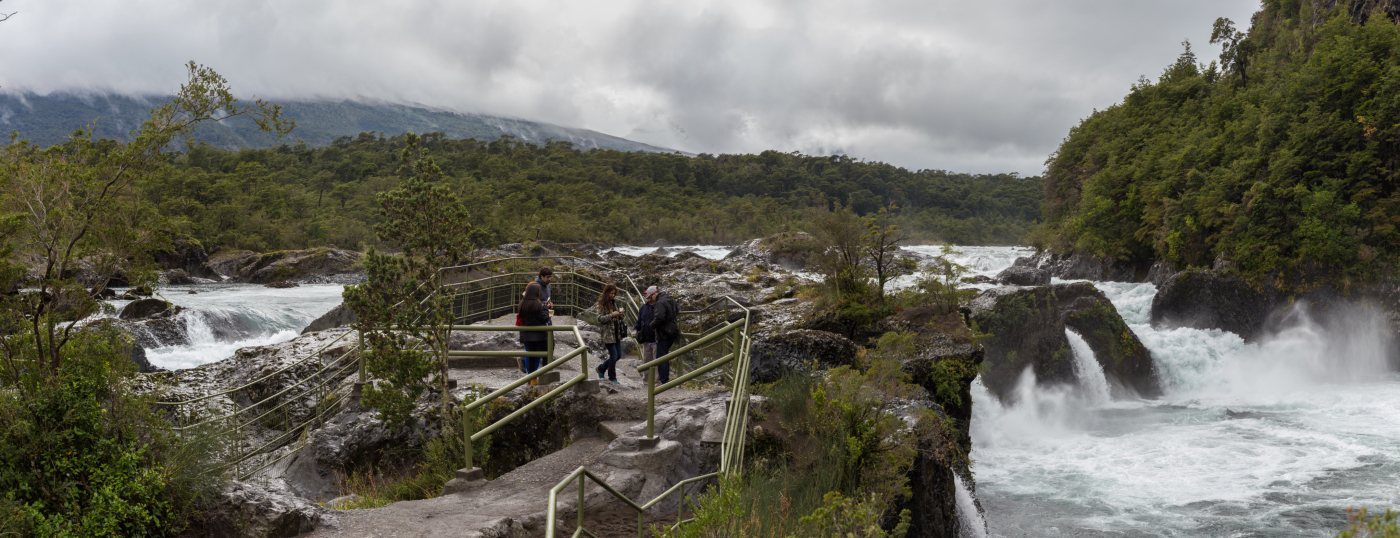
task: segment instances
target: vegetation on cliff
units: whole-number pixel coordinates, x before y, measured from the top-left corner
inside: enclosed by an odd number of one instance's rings
[[[1202,66],[1187,43],[1185,52],[1154,82],[1142,77],[1121,103],[1094,113],[1073,129],[1048,161],[1045,182],[1047,224],[1037,241],[1059,251],[1076,250],[1128,261],[1167,259],[1182,267],[1215,265],[1217,258],[1234,262],[1243,274],[1256,276],[1320,264],[1352,277],[1368,278],[1400,261],[1400,91],[1400,32],[1394,23],[1400,12],[1384,10],[1371,0],[1315,1],[1265,0],[1248,33],[1237,32],[1229,19],[1217,20],[1212,42],[1224,46],[1220,62]]]

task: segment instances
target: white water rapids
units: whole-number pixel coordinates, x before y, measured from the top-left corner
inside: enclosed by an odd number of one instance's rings
[[[979,384],[974,385],[973,452],[978,493],[992,537],[1051,536],[1331,536],[1345,526],[1345,507],[1400,507],[1400,376],[1387,370],[1381,320],[1376,312],[1356,312],[1340,329],[1324,330],[1299,308],[1286,331],[1249,345],[1233,333],[1187,329],[1156,330],[1147,323],[1156,288],[1151,284],[1097,283],[1154,357],[1166,392],[1159,400],[1109,400],[1085,361],[1079,361],[1080,389],[1036,387],[1029,373],[1021,381],[1017,406],[1005,408]],[[1070,340],[1077,358],[1091,350],[1071,331]]]
[[[251,284],[166,285],[158,290],[161,297],[185,309],[176,316],[183,318],[191,344],[156,348],[146,350],[148,360],[154,365],[169,369],[183,369],[228,358],[239,348],[273,344],[294,338],[311,322],[341,303],[342,285],[302,285],[298,287],[277,289]],[[130,301],[109,301],[118,311]],[[216,329],[229,336],[222,338],[216,337]]]

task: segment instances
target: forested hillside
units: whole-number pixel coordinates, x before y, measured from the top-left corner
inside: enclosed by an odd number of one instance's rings
[[[1370,277],[1396,265],[1400,255],[1400,191],[1397,182],[1400,135],[1400,35],[1392,2],[1353,0],[1265,0],[1248,33],[1238,32],[1229,20],[1217,20],[1213,42],[1224,46],[1220,61],[1203,65],[1189,49],[1155,81],[1140,79],[1122,103],[1094,113],[1073,130],[1049,161],[1045,179],[1047,222],[1042,240],[1057,251],[1077,250],[1134,261],[1163,257],[1183,266],[1211,266],[1218,260],[1235,262],[1244,274],[1257,276],[1322,264],[1349,276]]]
[[[784,230],[799,230],[813,208],[845,203],[863,215],[892,203],[900,207],[897,220],[918,239],[970,244],[1020,244],[1041,216],[1042,188],[1040,177],[1023,178],[1012,175],[970,175],[931,170],[913,172],[884,163],[859,161],[843,156],[819,157],[769,151],[755,155],[687,155],[579,149],[567,143],[530,144],[508,137],[486,142],[473,139],[451,139],[439,133],[425,136],[421,141],[487,234],[486,243],[532,240],[650,242],[660,238],[675,242],[733,242]],[[143,199],[172,221],[170,227],[203,241],[207,248],[236,248],[260,251],[326,245],[354,248],[377,244],[372,228],[379,208],[374,195],[396,187],[403,139],[365,133],[353,138],[344,137],[325,147],[287,146],[256,150],[226,151],[202,144],[172,157],[171,164],[140,186]]]

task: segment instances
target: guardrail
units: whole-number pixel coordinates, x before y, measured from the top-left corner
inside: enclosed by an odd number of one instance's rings
[[[548,502],[545,538],[555,538],[558,519],[557,495],[571,482],[578,482],[577,526],[573,536],[596,536],[585,528],[585,476],[638,513],[638,538],[645,536],[645,512],[679,489],[683,507],[684,485],[715,477],[737,475],[742,473],[744,442],[747,430],[749,399],[749,381],[751,340],[748,333],[752,313],[728,296],[700,310],[682,312],[701,317],[695,323],[702,326],[715,320],[706,318],[705,313],[724,312],[723,325],[707,330],[701,329],[691,334],[695,340],[657,359],[638,367],[647,374],[646,438],[655,439],[655,402],[656,396],[725,366],[730,366],[723,377],[731,382],[731,395],[726,410],[726,424],[721,443],[721,459],[718,471],[684,480],[644,504],[639,504],[623,495],[583,466],[579,468],[551,489]],[[656,383],[656,367],[668,361],[680,359],[692,355],[720,355],[658,387]],[[681,520],[682,511],[678,508],[676,528],[689,520]],[[731,311],[742,312],[742,318],[730,320]]]
[[[324,360],[323,354],[355,331],[347,331],[304,357],[266,375],[237,387],[181,401],[159,401],[152,404],[162,411],[172,424],[170,429],[183,437],[191,435],[224,435],[233,433],[238,439],[229,446],[223,469],[231,471],[237,479],[247,479],[296,452],[291,450],[279,456],[276,451],[294,442],[304,442],[307,426],[321,423],[343,407],[346,397],[335,390],[338,384],[358,369],[363,378],[361,346],[346,351],[303,378],[275,393],[241,407],[232,395],[249,392],[258,385],[316,360]],[[245,446],[243,433],[260,426],[280,433],[254,447]],[[234,410],[213,416],[202,416],[214,403],[213,399],[230,396]],[[292,406],[303,403],[311,397],[316,403],[305,413],[293,413]],[[179,377],[180,370],[154,378],[158,383],[168,376]]]

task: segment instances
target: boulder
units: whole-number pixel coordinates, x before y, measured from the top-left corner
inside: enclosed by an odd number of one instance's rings
[[[1026,288],[994,288],[985,291],[970,303],[971,319],[980,332],[991,334],[982,342],[985,352],[982,370],[982,381],[991,394],[1004,402],[1013,402],[1014,390],[1023,372],[1030,366],[1040,384],[1073,384],[1076,380],[1072,351],[1064,331],[1064,323],[1058,308],[1058,300],[1051,286]]]
[[[1147,281],[1153,283],[1159,290],[1166,284],[1168,280],[1176,275],[1179,271],[1175,264],[1167,260],[1159,259],[1154,262],[1151,266],[1146,277]]]
[[[1195,270],[1178,273],[1164,282],[1153,299],[1150,316],[1153,327],[1188,327],[1200,329],[1217,329],[1232,332],[1250,342],[1262,335],[1271,315],[1283,298],[1272,284],[1253,285],[1238,276],[1221,274],[1211,271]]]
[[[200,516],[212,536],[223,536],[241,538],[288,538],[312,531],[323,526],[334,527],[336,522],[332,512],[277,486],[233,481],[228,481],[221,485],[211,508]]]
[[[144,347],[138,345],[133,345],[131,349],[130,357],[133,363],[136,364],[140,373],[150,373],[159,372],[164,370],[151,364],[147,358]]]
[[[179,308],[162,299],[148,298],[133,301],[125,306],[119,314],[119,318],[123,320],[132,320],[159,317],[168,317],[179,312]]]
[[[856,354],[856,346],[851,340],[840,335],[823,331],[799,329],[779,332],[759,337],[754,340],[751,349],[751,379],[755,382],[774,382],[790,371],[806,368],[812,363],[819,367],[828,368],[852,364]]]
[[[1089,282],[1078,282],[1054,286],[1066,327],[1075,331],[1087,342],[1110,383],[1113,398],[1141,397],[1154,399],[1162,394],[1160,381],[1151,355],[1104,294]]]
[[[152,255],[156,263],[162,268],[168,270],[181,270],[189,276],[217,280],[222,277],[209,264],[210,259],[202,246],[198,241],[191,239],[177,239],[168,249],[155,251]]]
[[[226,251],[217,253],[209,259],[208,264],[219,276],[214,278],[221,279],[233,278],[237,276],[240,269],[251,260],[256,258],[258,254],[250,251],[242,250],[235,251]]]
[[[1013,266],[1003,271],[996,276],[995,280],[999,283],[1006,285],[1023,286],[1042,286],[1050,284],[1051,277],[1049,272],[1043,269],[1023,266]]]
[[[333,308],[329,311],[310,323],[300,334],[305,334],[335,328],[349,326],[357,321],[357,317],[354,312],[343,303]]]
[[[183,269],[172,269],[163,273],[162,276],[166,283],[170,285],[186,285],[199,283]]]
[[[363,256],[361,253],[332,248],[318,248],[305,250],[273,252],[250,257],[237,269],[237,279],[242,282],[263,284],[278,281],[294,280],[315,276],[334,275],[363,272],[358,265]]]
[[[283,289],[290,288],[299,287],[299,283],[283,280],[265,284],[264,286],[270,288]]]
[[[763,238],[747,241],[728,254],[723,260],[745,265],[754,265],[759,264],[791,270],[802,270],[818,251],[810,235],[800,232],[794,233],[782,233]]]
[[[1118,260],[1113,258],[1096,256],[1081,252],[1073,252],[1065,254],[1056,254],[1049,251],[1041,251],[1031,257],[1017,259],[1012,266],[1025,267],[1033,267],[1047,270],[1051,276],[1067,280],[1080,280],[1126,282],[1139,282],[1144,280],[1150,267],[1150,262],[1137,263]]]

